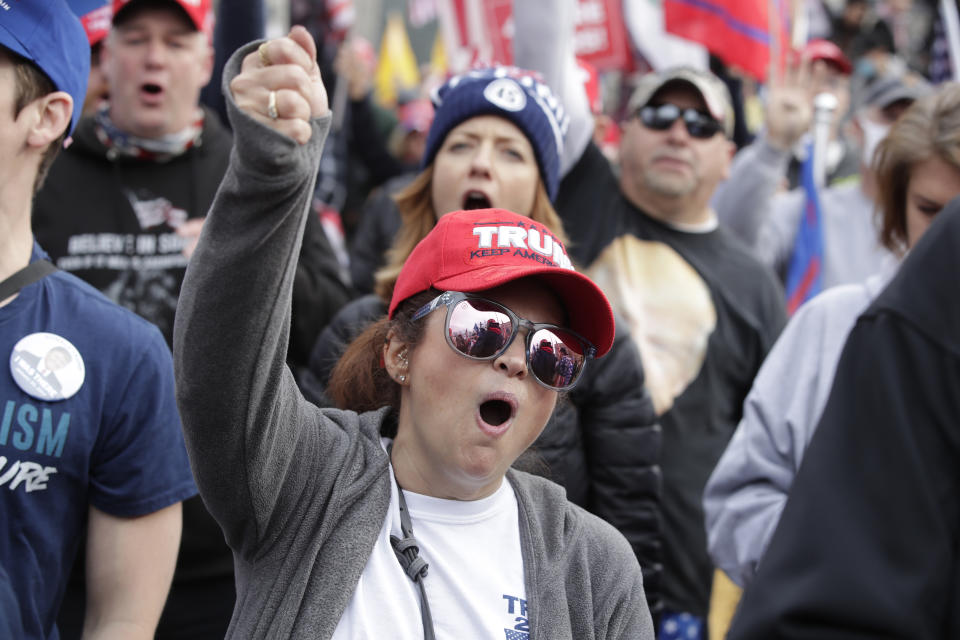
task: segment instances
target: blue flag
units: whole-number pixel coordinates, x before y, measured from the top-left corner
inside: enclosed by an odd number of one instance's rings
[[[813,149],[811,145],[802,167],[802,185],[805,195],[804,211],[800,219],[789,266],[787,271],[786,284],[787,310],[790,315],[805,302],[822,291],[822,267],[823,257],[822,214],[817,187],[815,183],[813,167]]]

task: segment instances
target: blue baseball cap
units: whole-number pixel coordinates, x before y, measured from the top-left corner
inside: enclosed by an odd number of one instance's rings
[[[448,133],[459,124],[475,116],[494,115],[507,119],[519,128],[530,142],[536,157],[544,185],[551,200],[555,199],[559,182],[559,170],[565,136],[569,125],[569,118],[560,102],[546,84],[542,83],[532,72],[513,67],[501,66],[473,70],[453,77],[431,94],[435,110],[433,122],[429,130],[422,162],[423,168],[432,163]]]
[[[74,101],[72,121],[68,133],[72,133],[80,117],[86,93],[90,67],[90,49],[86,33],[80,21],[64,0],[6,0],[0,7],[0,45],[20,56],[35,63],[48,77],[57,89],[70,94]]]

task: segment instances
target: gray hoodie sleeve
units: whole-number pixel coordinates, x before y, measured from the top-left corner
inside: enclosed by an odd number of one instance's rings
[[[746,586],[754,576],[778,522],[805,450],[816,428],[830,392],[837,364],[846,339],[858,316],[869,304],[871,297],[863,285],[848,285],[834,288],[801,307],[791,319],[761,367],[744,404],[743,417],[704,489],[704,504],[709,552],[715,564],[740,586]]]
[[[750,247],[761,261],[783,276],[792,250],[803,202],[803,192],[798,189],[788,192],[778,191],[786,173],[790,155],[773,147],[761,134],[754,143],[738,152],[733,161],[729,178],[718,186],[711,203],[717,213],[719,220]]]
[[[242,554],[281,528],[273,525],[289,517],[299,496],[325,489],[308,467],[294,463],[296,457],[314,459],[327,452],[335,431],[327,420],[301,397],[285,362],[290,323],[292,283],[321,151],[330,121],[329,115],[312,121],[313,137],[304,146],[241,113],[229,90],[229,81],[238,74],[243,57],[259,44],[254,42],[235,53],[225,67],[223,86],[235,135],[229,167],[207,217],[199,243],[185,276],[176,316],[174,351],[178,401],[194,473],[206,505],[221,525],[229,544]]]
[[[584,86],[576,63],[574,47],[576,1],[570,0],[522,1],[514,0],[513,15],[515,30],[513,41],[515,63],[518,67],[539,72],[546,83],[557,96],[570,117],[570,125],[564,139],[564,152],[561,160],[560,175],[561,180],[579,160],[592,137],[594,125]]]

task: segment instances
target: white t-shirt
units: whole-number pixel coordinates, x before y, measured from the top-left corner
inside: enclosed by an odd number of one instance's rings
[[[424,582],[437,638],[526,640],[529,636],[516,496],[509,482],[504,481],[495,493],[484,499],[473,501],[445,500],[404,491],[415,537],[419,543],[421,555],[430,566]],[[373,549],[352,597],[333,635],[334,640],[384,639],[423,640],[419,589],[402,570],[390,542],[390,535],[401,537],[398,494],[391,464],[391,496],[389,509]]]

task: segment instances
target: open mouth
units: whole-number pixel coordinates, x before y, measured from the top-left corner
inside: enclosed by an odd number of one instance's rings
[[[495,427],[502,425],[512,416],[512,408],[510,404],[503,400],[489,400],[482,403],[479,408],[481,418],[488,424]]]
[[[487,195],[479,191],[469,191],[463,196],[462,209],[465,210],[469,210],[491,208],[492,204]]]
[[[159,95],[164,89],[159,85],[151,83],[148,83],[141,86],[141,91],[150,95]]]

